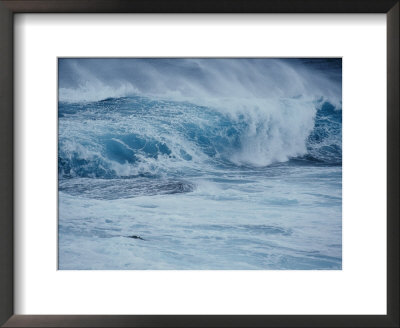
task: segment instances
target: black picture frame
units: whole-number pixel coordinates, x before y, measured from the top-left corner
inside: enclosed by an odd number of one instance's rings
[[[399,148],[399,7],[399,0],[201,0],[59,0],[0,0],[0,190],[0,324],[6,327],[163,327],[171,326],[180,327],[214,326],[219,327],[236,327],[240,326],[253,327],[399,327]],[[183,315],[153,315],[149,316],[135,315],[14,315],[14,305],[13,286],[14,282],[13,255],[14,172],[13,115],[13,18],[15,13],[385,13],[387,17],[387,315],[254,315],[250,316],[200,315],[191,316]]]

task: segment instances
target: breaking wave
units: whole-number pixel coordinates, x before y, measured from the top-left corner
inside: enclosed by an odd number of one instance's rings
[[[80,177],[99,178],[120,178],[144,176],[176,176],[201,174],[205,172],[233,167],[252,167],[259,168],[278,163],[340,165],[342,160],[341,60],[215,59],[134,59],[118,60],[118,65],[111,59],[60,59],[59,104],[59,151],[58,166],[60,178]]]

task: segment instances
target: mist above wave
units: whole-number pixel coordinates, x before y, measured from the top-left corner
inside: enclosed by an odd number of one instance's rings
[[[213,105],[219,107],[230,107],[251,106],[251,102],[255,99],[274,99],[300,97],[311,99],[326,97],[332,104],[339,105],[341,101],[341,59],[246,59],[242,58],[232,59],[163,59],[149,58],[145,59],[115,58],[99,59],[59,59],[59,100],[67,102],[96,101],[112,97],[119,97],[137,95],[141,95],[174,100],[185,100],[202,105]]]

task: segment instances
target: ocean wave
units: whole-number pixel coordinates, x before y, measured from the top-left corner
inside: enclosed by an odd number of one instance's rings
[[[118,177],[202,174],[207,171],[230,167],[263,167],[273,164],[296,160],[305,163],[341,164],[341,59],[174,59],[120,59],[59,59],[59,173],[61,177],[95,177],[114,178]]]
[[[312,102],[299,98],[294,98],[264,101],[263,107],[254,105],[230,111],[183,102],[167,100],[157,100],[137,96],[135,97],[113,98],[91,103],[59,103],[59,154],[58,163],[60,178],[74,177],[111,178],[140,176],[193,175],[234,166],[264,167],[274,163],[286,162],[295,159],[312,163],[341,164],[341,110],[322,99]]]

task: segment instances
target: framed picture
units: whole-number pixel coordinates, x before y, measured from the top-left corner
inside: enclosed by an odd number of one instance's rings
[[[1,323],[6,327],[25,326],[235,326],[298,327],[351,326],[398,327],[398,290],[399,102],[399,1],[304,2],[289,0],[285,2],[207,3],[112,1],[73,2],[67,1],[0,1],[1,27],[1,130],[1,206]]]

